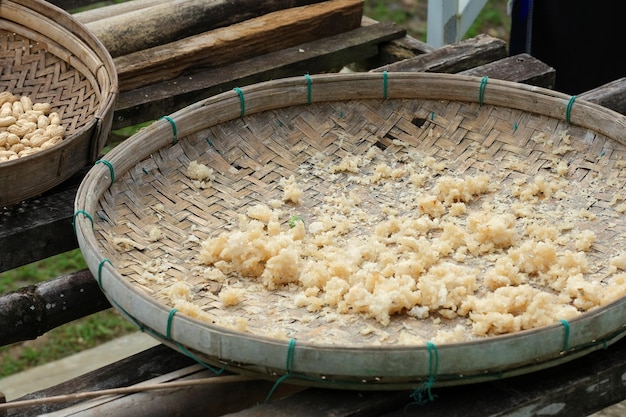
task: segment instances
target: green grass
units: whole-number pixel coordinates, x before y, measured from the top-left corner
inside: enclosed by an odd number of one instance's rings
[[[73,271],[86,268],[86,264],[79,249],[65,253],[12,270],[0,273],[0,294],[20,288],[25,286],[39,283],[60,275]]]
[[[81,351],[91,348],[118,337],[137,331],[137,328],[115,311],[109,309],[75,321],[59,327],[50,331],[43,336],[35,340],[18,343],[0,348],[0,378],[24,371],[28,369],[70,356]]]
[[[86,349],[91,348],[122,335],[137,331],[136,327],[113,309],[109,309],[72,322],[52,330],[36,340],[17,343],[0,348],[0,377],[11,375],[45,363],[66,357]],[[62,254],[12,270],[0,274],[0,294],[16,290],[28,285],[33,285],[77,270],[86,268],[86,264],[79,249]]]

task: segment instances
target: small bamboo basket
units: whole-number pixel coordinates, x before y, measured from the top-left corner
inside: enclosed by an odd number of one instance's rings
[[[340,160],[376,149],[402,157],[405,150],[417,150],[463,173],[502,171],[501,184],[532,180],[564,160],[568,165],[566,175],[575,188],[603,176],[607,182],[593,207],[584,206],[598,221],[588,221],[598,237],[592,256],[604,263],[615,248],[624,247],[626,218],[614,214],[610,200],[625,188],[626,118],[613,111],[554,91],[485,78],[425,73],[369,73],[307,76],[272,81],[241,88],[201,101],[155,122],[116,148],[90,170],[77,192],[74,219],[79,245],[92,273],[113,305],[141,328],[167,345],[211,366],[253,376],[299,384],[344,389],[394,389],[466,384],[526,373],[571,360],[611,344],[623,336],[626,301],[623,297],[570,319],[512,333],[447,343],[431,343],[433,322],[397,314],[385,328],[357,314],[347,324],[286,303],[290,290],[259,291],[251,286],[242,303],[227,308],[218,297],[220,283],[207,280],[198,264],[201,241],[237,226],[239,216],[257,204],[281,198],[283,178],[303,175],[300,169],[321,154]],[[304,217],[323,201],[328,190],[339,185],[350,191],[350,182],[338,184],[313,176],[301,179],[306,197],[294,207]],[[193,302],[217,320],[213,323],[178,312],[164,295],[181,281],[192,287]],[[185,175],[190,162],[197,160],[214,169],[215,177],[207,187],[199,187]],[[423,335],[421,343],[398,343],[397,334],[408,331]],[[551,151],[564,144],[535,140],[539,133],[568,143],[562,154]],[[246,329],[222,324],[231,320],[246,320]],[[322,342],[307,337],[324,332],[330,336]],[[374,335],[383,331],[394,343],[386,343]],[[154,226],[163,231],[156,240],[149,235]],[[115,239],[133,243],[121,251]],[[560,130],[567,130],[570,136],[557,139]],[[524,163],[510,164],[511,158]]]
[[[66,127],[63,142],[40,152],[0,163],[0,206],[9,206],[39,195],[59,184],[83,168],[94,162],[106,142],[111,127],[114,104],[118,93],[117,76],[112,59],[103,45],[88,29],[63,10],[44,1],[34,0],[3,1],[0,5],[0,63],[2,70],[0,78],[0,91],[7,91],[16,96],[27,96],[35,103],[50,103],[53,111],[60,115],[62,126]]]

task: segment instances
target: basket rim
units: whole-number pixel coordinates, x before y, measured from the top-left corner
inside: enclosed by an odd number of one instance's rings
[[[202,352],[203,347],[212,348],[217,362],[242,363],[244,372],[259,345],[270,350],[259,366],[285,372],[285,358],[292,353],[297,358],[334,354],[339,357],[318,366],[321,374],[349,372],[345,363],[354,352],[375,358],[383,352],[393,357],[392,362],[400,362],[402,370],[412,377],[411,381],[389,384],[388,388],[414,386],[417,380],[427,379],[432,352],[427,345],[404,345],[361,347],[329,345],[303,342],[290,347],[290,341],[260,336],[212,325],[178,314],[133,286],[104,258],[94,234],[93,225],[97,202],[114,181],[142,159],[184,137],[211,126],[267,110],[330,101],[414,98],[470,102],[517,109],[535,113],[542,109],[550,117],[589,128],[596,122],[603,129],[601,133],[622,144],[626,144],[626,117],[601,106],[554,91],[510,82],[462,75],[422,73],[359,73],[355,74],[331,74],[289,78],[260,83],[226,92],[191,105],[157,121],[111,151],[107,156],[107,163],[92,167],[79,187],[75,202],[75,228],[80,247],[90,268],[106,295],[123,311],[130,311],[135,303],[145,302],[152,313],[143,316],[141,324],[152,331],[165,342]],[[562,323],[467,342],[447,343],[438,347],[439,369],[442,374],[474,376],[468,379],[458,379],[450,384],[474,382],[527,372],[573,359],[614,342],[623,336],[623,324],[600,322],[606,311],[621,317],[626,313],[626,299],[622,298],[601,308],[584,313],[567,323],[567,336]],[[478,346],[485,352],[496,344],[507,346],[517,354],[515,363],[493,359],[487,370],[477,371],[468,363],[464,369],[446,367],[446,362],[459,363],[451,358],[467,355],[467,348]],[[254,349],[241,349],[228,358],[221,356],[239,340],[254,345]],[[372,374],[352,376],[366,379],[371,376],[384,374],[384,366],[378,363],[368,370]],[[210,333],[197,342],[190,334],[198,326]],[[214,119],[197,123],[194,115],[207,113],[209,108]],[[533,336],[532,349],[522,350],[529,336]],[[375,383],[364,388],[385,389],[385,385]],[[564,336],[573,348],[563,349]],[[505,104],[507,94],[513,97],[513,102]],[[590,345],[590,339],[603,342]],[[414,363],[406,364],[408,357]]]
[[[43,193],[71,176],[90,163],[94,161],[106,142],[113,118],[114,106],[119,95],[118,76],[113,60],[101,41],[83,24],[59,7],[41,0],[6,0],[0,6],[0,20],[4,30],[12,29],[16,34],[32,41],[39,41],[31,35],[39,34],[53,50],[45,50],[64,62],[78,72],[89,82],[98,101],[91,114],[87,115],[84,123],[65,137],[62,143],[39,152],[13,160],[0,163],[0,177],[7,179],[23,178],[35,165],[45,179],[36,183],[26,183],[21,191],[14,186],[0,197],[0,206],[10,206]],[[75,146],[84,147],[87,151],[81,166],[63,164],[67,153],[72,151]],[[21,90],[11,91],[17,95],[22,94]],[[28,26],[34,22],[39,26]]]

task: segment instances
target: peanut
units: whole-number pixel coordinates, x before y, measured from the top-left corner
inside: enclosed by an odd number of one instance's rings
[[[12,110],[14,115],[19,115],[24,113],[24,110],[21,102],[20,101],[16,101],[12,103]]]
[[[11,156],[15,155],[15,153],[8,150],[0,150],[0,157],[7,158],[8,160]]]
[[[22,139],[29,139],[33,136],[37,134],[44,134],[45,130],[41,128],[40,128],[35,129],[35,130],[24,135]]]
[[[27,134],[36,130],[37,128],[37,124],[33,122],[29,122],[28,120],[18,119],[16,123],[12,125],[7,128],[8,131],[22,137]]]
[[[37,153],[39,151],[35,148],[27,148],[18,153],[18,157],[23,157]]]
[[[43,149],[47,149],[61,142],[62,141],[62,137],[60,136],[54,136],[47,141],[43,143],[40,147],[43,151]]]
[[[49,118],[45,115],[44,116],[43,114],[38,117],[37,122],[38,128],[43,128],[47,127],[50,123],[50,122]]]
[[[25,147],[22,143],[16,143],[8,150],[17,154],[26,148]]]
[[[24,112],[27,112],[31,110],[33,105],[32,100],[27,96],[21,96],[20,99],[21,104]]]
[[[16,123],[16,118],[12,116],[6,116],[0,118],[0,127],[7,127],[12,125]]]
[[[12,116],[12,102],[4,102],[0,108],[0,117],[3,117]]]
[[[18,97],[6,91],[0,93],[0,162],[14,160],[49,148],[61,142],[65,133],[65,127],[61,125],[61,116],[56,112],[52,112],[52,107],[50,103],[33,103],[30,97],[26,96]]]
[[[0,93],[0,105],[2,105],[5,103],[11,103],[18,99],[18,98],[11,93],[6,91]]]
[[[43,112],[45,114],[49,114],[51,111],[51,107],[50,103],[34,103],[31,109]]]
[[[28,110],[28,111],[21,115],[18,119],[18,120],[22,120],[27,121],[31,123],[37,123],[40,115],[41,117],[44,113],[32,110]]]
[[[50,112],[48,115],[50,122],[50,124],[59,125],[61,124],[61,119],[59,114],[55,112]]]
[[[21,142],[19,136],[16,135],[9,132],[8,137],[7,135],[6,147],[7,145],[9,147]]]
[[[50,139],[50,136],[42,133],[43,134],[36,134],[29,138],[31,145],[31,146],[36,148],[41,146],[44,143]]]
[[[50,136],[63,135],[65,129],[64,127],[59,125],[51,124],[45,128],[45,134],[46,134]]]

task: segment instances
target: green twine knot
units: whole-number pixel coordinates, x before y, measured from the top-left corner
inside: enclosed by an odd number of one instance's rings
[[[265,400],[266,404],[268,402],[276,389],[280,384],[284,380],[291,377],[293,373],[293,365],[296,340],[292,338],[289,343],[287,354],[286,365],[286,369],[287,373],[281,376],[276,382],[268,394]]]
[[[436,396],[432,394],[431,390],[436,380],[436,376],[438,372],[438,368],[439,360],[437,347],[431,341],[426,344],[429,355],[429,376],[426,382],[412,393],[411,396],[416,404],[421,405],[434,400]]]

